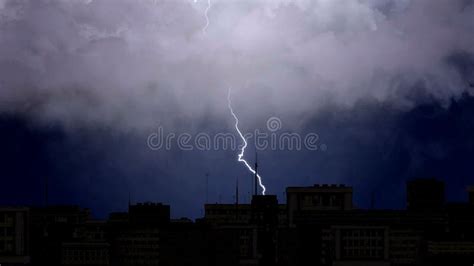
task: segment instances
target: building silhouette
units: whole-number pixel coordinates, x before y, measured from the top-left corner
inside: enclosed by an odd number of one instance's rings
[[[428,179],[418,179],[408,182],[407,187],[407,210],[415,210],[419,211],[424,210],[439,210],[443,208],[445,203],[445,191],[444,183],[433,178]]]
[[[471,205],[474,205],[474,186],[470,186],[467,188],[468,196],[468,200]]]
[[[29,223],[28,208],[22,207],[0,207],[0,263],[5,264],[25,264],[30,263],[29,236]]]
[[[412,265],[471,265],[474,261],[474,190],[471,186],[467,190],[469,201],[461,203],[445,202],[443,182],[433,179],[415,179],[407,182],[407,206],[406,210],[362,209],[355,207],[352,200],[353,188],[345,185],[317,185],[306,187],[287,187],[286,192],[287,204],[279,203],[275,195],[254,195],[249,203],[239,203],[237,197],[235,203],[223,204],[204,204],[205,216],[194,221],[185,218],[171,219],[169,205],[158,203],[146,203],[130,204],[127,212],[111,213],[106,221],[93,220],[89,210],[77,206],[7,207],[0,208],[0,264],[5,265],[198,265],[214,266],[229,265],[265,266],[302,265],[369,265],[395,266]]]

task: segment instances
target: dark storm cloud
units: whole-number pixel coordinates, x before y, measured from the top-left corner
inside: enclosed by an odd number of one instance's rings
[[[259,1],[215,0],[209,14],[211,25],[203,35],[205,1],[178,0],[148,1],[61,1],[57,0],[25,1],[2,0],[0,6],[0,60],[2,109],[25,112],[44,120],[58,120],[67,124],[81,125],[103,123],[118,126],[142,128],[177,119],[198,118],[210,113],[221,113],[224,108],[227,87],[232,86],[237,97],[267,95],[258,102],[262,110],[275,109],[297,116],[305,112],[312,112],[324,103],[348,106],[361,99],[368,98],[392,102],[401,107],[416,107],[416,99],[409,98],[411,88],[421,82],[426,83],[427,93],[440,101],[448,102],[450,98],[459,96],[466,88],[465,75],[447,65],[445,59],[455,53],[473,54],[474,6],[465,1],[393,1],[263,0]],[[247,105],[258,104],[246,98]]]

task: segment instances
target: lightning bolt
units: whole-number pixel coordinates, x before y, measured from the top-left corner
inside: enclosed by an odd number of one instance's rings
[[[262,190],[262,195],[265,195],[266,187],[263,185],[261,176],[251,167],[245,159],[243,159],[244,153],[247,146],[247,142],[245,138],[240,130],[238,126],[239,122],[239,121],[231,106],[231,90],[229,87],[228,94],[228,107],[235,121],[235,128],[238,133],[244,144],[241,148],[240,152],[238,155],[238,161],[244,163],[244,164],[248,169],[251,172],[255,175],[256,174],[257,175],[258,183]]]
[[[211,7],[211,0],[208,0],[208,5],[206,9],[205,10],[206,25],[205,26],[203,29],[203,33],[206,33],[208,27],[210,22],[209,21],[208,13]]]
[[[207,31],[207,29],[210,23],[208,15],[209,10],[210,10],[212,5],[211,4],[211,0],[207,0],[207,6],[204,13],[206,19],[206,23],[202,30],[205,35]],[[194,3],[197,3],[198,1],[199,0],[194,0]]]

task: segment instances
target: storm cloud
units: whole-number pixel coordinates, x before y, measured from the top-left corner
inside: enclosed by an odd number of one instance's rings
[[[472,73],[462,73],[448,59],[459,53],[474,54],[474,6],[471,1],[398,1],[258,0],[213,0],[208,14],[211,23],[204,34],[206,1],[178,0],[134,1],[65,1],[61,0],[19,1],[2,0],[0,6],[0,95],[2,111],[26,113],[43,121],[59,121],[67,125],[86,126],[100,123],[119,127],[146,128],[162,123],[224,113],[227,88],[232,87],[236,100],[243,108],[258,105],[260,111],[277,111],[295,117],[334,105],[348,107],[362,99],[373,99],[402,108],[414,108],[419,100],[428,97],[447,104],[468,89]]]

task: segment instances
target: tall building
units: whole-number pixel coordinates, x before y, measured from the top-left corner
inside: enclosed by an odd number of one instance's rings
[[[28,230],[29,220],[29,212],[28,208],[20,207],[4,207],[0,209],[0,264],[7,265],[20,265],[30,263],[29,248],[29,240],[28,238],[29,234]]]
[[[252,224],[256,225],[256,247],[257,257],[259,260],[259,265],[268,266],[276,265],[277,260],[276,247],[278,223],[278,213],[279,215],[278,201],[276,195],[253,195],[251,203],[251,220]]]
[[[159,265],[162,258],[161,250],[163,233],[170,222],[170,206],[159,203],[151,203],[139,203],[135,205],[130,205],[128,215],[113,214],[110,224],[111,260],[111,264],[116,265]]]
[[[283,204],[279,206],[276,195],[254,195],[250,204],[205,204],[205,216],[201,221],[211,225],[218,238],[217,253],[226,255],[216,257],[216,265],[276,265],[277,261],[277,242],[278,238],[277,233],[279,227],[282,226],[281,221],[287,221],[279,218],[286,215],[286,209]]]

